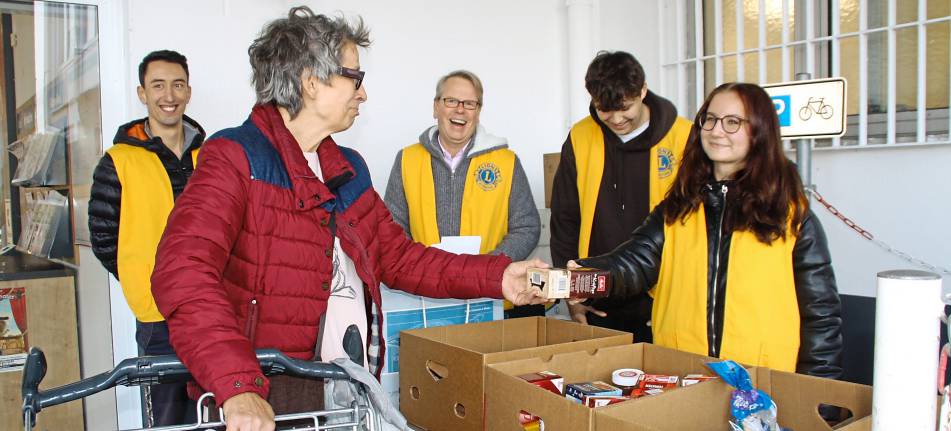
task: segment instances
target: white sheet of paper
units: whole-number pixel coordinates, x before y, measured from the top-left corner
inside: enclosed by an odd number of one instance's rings
[[[481,247],[481,236],[443,236],[440,243],[433,244],[432,247],[458,254],[479,254]]]

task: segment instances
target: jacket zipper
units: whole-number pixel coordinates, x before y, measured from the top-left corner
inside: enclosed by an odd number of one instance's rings
[[[245,329],[245,334],[252,343],[253,344],[255,336],[257,319],[258,310],[256,298],[251,298],[249,305],[248,318],[246,322]]]
[[[710,326],[711,330],[710,339],[711,343],[710,348],[711,356],[718,357],[718,353],[716,343],[716,329],[715,322],[717,298],[717,293],[720,259],[720,249],[722,242],[722,238],[723,234],[722,230],[726,207],[726,197],[728,190],[726,184],[720,185],[723,199],[720,217],[718,223],[716,252],[715,257],[715,270],[712,293],[712,309],[710,315]]]
[[[462,226],[454,226],[458,223],[461,224],[461,221],[457,223],[457,220],[461,220],[461,215],[455,214],[455,205],[452,203],[455,202],[455,194],[457,178],[455,174],[457,168],[453,168],[450,163],[446,163],[449,171],[450,178],[449,195],[449,199],[448,199],[450,211],[449,226],[449,233],[456,232],[458,236]],[[437,217],[437,224],[436,228],[438,233],[439,228],[438,223],[438,214]],[[467,160],[464,158],[457,167],[461,167],[462,162]],[[442,236],[440,233],[439,239],[441,242]],[[467,164],[468,169],[468,163],[472,163],[470,159]]]

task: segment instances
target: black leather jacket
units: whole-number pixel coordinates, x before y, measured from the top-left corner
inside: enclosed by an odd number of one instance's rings
[[[794,278],[801,321],[800,338],[797,372],[826,378],[838,378],[842,375],[841,362],[842,341],[841,332],[841,308],[825,234],[818,219],[810,210],[802,224],[793,252]],[[662,202],[633,233],[631,238],[609,254],[578,260],[580,265],[612,270],[613,275],[611,295],[625,297],[638,294],[650,289],[657,282],[664,243],[664,206]],[[721,223],[724,212],[728,210],[725,198],[731,184],[727,182],[714,182],[704,187],[708,247],[708,285],[707,324],[709,356],[718,357],[722,333],[728,259],[732,232],[721,232]]]

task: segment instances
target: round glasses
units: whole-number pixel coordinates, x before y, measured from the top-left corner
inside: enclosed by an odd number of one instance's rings
[[[461,100],[453,98],[441,98],[443,104],[448,108],[457,108],[461,103],[465,110],[475,110],[482,104],[475,100]]]
[[[712,114],[707,114],[700,118],[699,124],[700,128],[707,131],[711,131],[715,128],[718,121],[719,121],[724,132],[731,134],[738,132],[744,122],[749,122],[745,119],[734,115],[729,115],[721,117],[718,117]]]

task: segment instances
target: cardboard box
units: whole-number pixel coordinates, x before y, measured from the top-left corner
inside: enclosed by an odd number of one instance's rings
[[[847,425],[837,429],[837,431],[872,431],[872,419],[871,415],[862,418],[857,420]]]
[[[550,359],[538,358],[493,364],[486,368],[486,429],[496,431],[519,431],[518,414],[523,410],[542,419],[546,431],[571,430],[593,430],[596,412],[624,409],[639,412],[643,410],[639,407],[646,400],[655,400],[662,403],[680,391],[688,391],[695,387],[703,387],[706,383],[684,388],[674,388],[658,395],[648,396],[594,409],[577,404],[565,398],[538,388],[518,378],[522,374],[543,370],[554,372],[564,377],[566,384],[598,380],[610,382],[612,371],[622,368],[635,368],[650,373],[659,373],[681,376],[692,373],[701,373],[707,370],[705,363],[716,359],[643,343],[601,348],[595,352],[581,351],[554,355]],[[620,427],[607,429],[613,430],[628,429]]]
[[[545,187],[545,208],[551,208],[551,202],[552,188],[554,176],[560,163],[561,153],[549,153],[543,155],[544,189]]]
[[[675,430],[720,431],[728,429],[727,423],[730,417],[729,400],[733,388],[719,379],[682,388],[660,397],[638,399],[638,409],[606,409],[598,411],[595,420],[595,430],[625,430],[656,431]],[[851,411],[853,418],[835,429],[864,430],[859,423],[871,413],[872,389],[868,386],[761,368],[754,368],[749,370],[755,387],[769,393],[778,406],[778,417],[780,426],[798,431],[828,431],[833,429],[818,414],[818,404],[828,404],[846,408]]]
[[[540,357],[547,358],[560,353],[588,350],[592,351],[605,346],[630,345],[633,338],[631,333],[579,324],[568,321],[534,317],[463,325],[446,326],[406,331],[401,334],[400,367],[400,408],[408,420],[415,425],[429,430],[483,430],[483,399],[485,364]],[[519,379],[524,384],[540,391],[546,391]],[[539,367],[520,374],[547,370]]]

